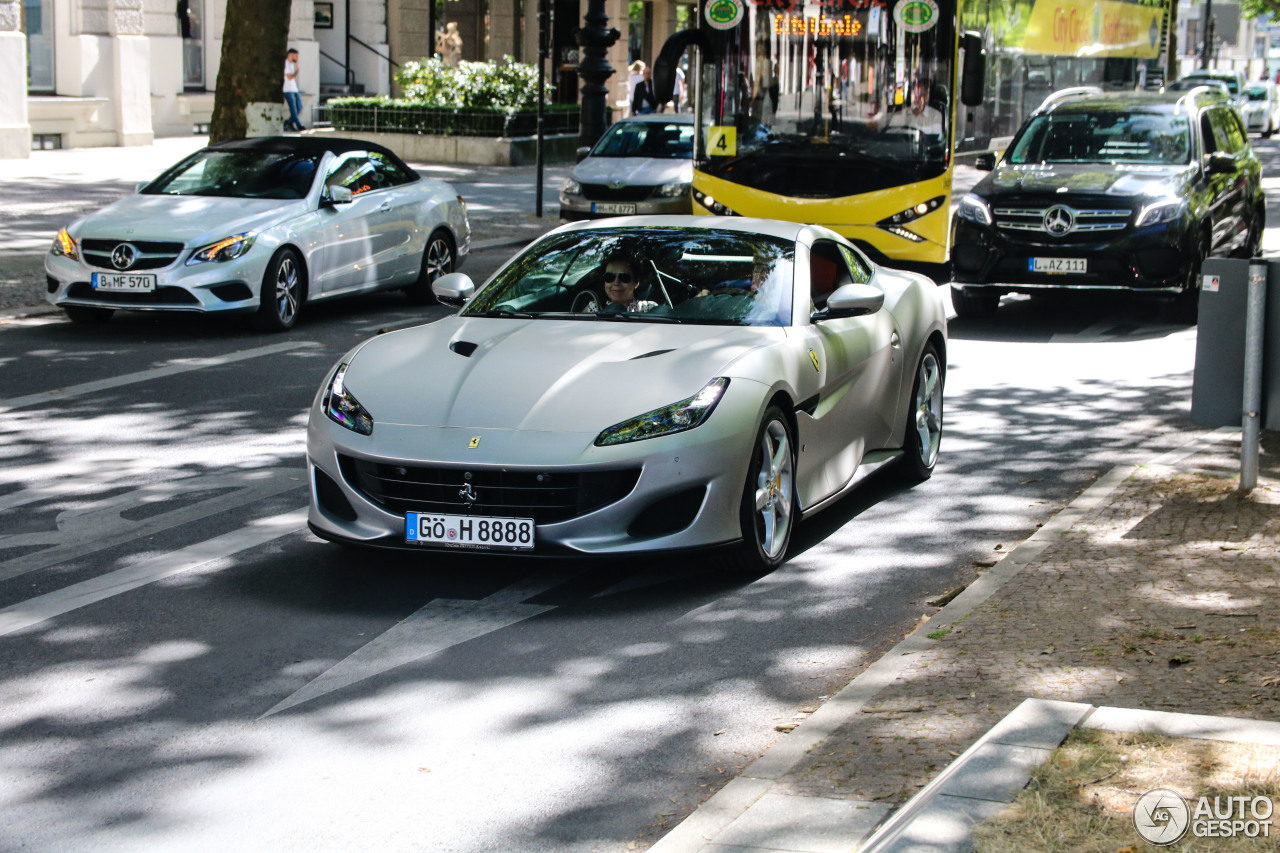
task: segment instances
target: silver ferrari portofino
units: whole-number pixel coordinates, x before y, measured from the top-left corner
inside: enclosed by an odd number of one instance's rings
[[[461,272],[440,277],[433,286],[440,301],[464,306],[455,317],[373,338],[350,350],[330,372],[315,399],[307,432],[313,498],[309,520],[315,534],[337,542],[394,548],[496,550],[537,555],[597,555],[718,547],[732,566],[765,571],[783,561],[796,521],[831,504],[870,472],[891,461],[911,481],[931,476],[942,432],[947,320],[937,286],[922,276],[876,266],[841,236],[820,227],[742,218],[655,216],[563,225],[521,252],[478,289]]]
[[[127,197],[60,230],[45,260],[49,300],[76,322],[105,322],[116,309],[251,314],[257,327],[274,332],[292,327],[305,303],[388,288],[404,288],[414,301],[434,302],[429,286],[436,277],[453,271],[469,251],[470,232],[465,203],[448,183],[422,178],[391,152],[368,142],[324,137],[272,137],[217,144],[194,153]]]

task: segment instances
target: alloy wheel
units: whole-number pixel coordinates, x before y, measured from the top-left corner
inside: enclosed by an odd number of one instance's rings
[[[757,539],[761,549],[770,560],[779,558],[788,544],[794,504],[794,469],[788,431],[785,424],[776,419],[771,421],[763,432],[757,449],[759,469],[755,493],[755,523]]]
[[[939,450],[942,428],[943,396],[942,392],[941,369],[937,356],[932,352],[926,352],[920,363],[916,385],[917,389],[914,405],[916,432],[919,443],[921,460],[926,467],[931,468],[935,463]]]

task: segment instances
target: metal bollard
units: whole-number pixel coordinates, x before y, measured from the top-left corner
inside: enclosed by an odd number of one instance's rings
[[[1250,264],[1247,294],[1243,397],[1240,491],[1247,492],[1256,487],[1259,464],[1260,430],[1260,414],[1262,399],[1262,379],[1265,309],[1268,268],[1265,262]]]

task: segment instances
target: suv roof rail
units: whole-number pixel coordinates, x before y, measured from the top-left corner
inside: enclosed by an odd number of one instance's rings
[[[1095,86],[1083,86],[1063,89],[1052,93],[1046,97],[1035,112],[1039,112],[1070,98],[1104,94],[1102,88]]]

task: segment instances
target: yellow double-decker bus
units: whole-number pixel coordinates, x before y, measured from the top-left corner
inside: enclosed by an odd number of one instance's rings
[[[699,29],[675,34],[658,57],[656,76],[660,95],[688,44],[697,45],[692,71],[699,128],[692,193],[694,213],[761,217],[825,225],[851,239],[877,261],[944,277],[948,255],[951,189],[956,152],[1000,143],[1052,90],[1082,84],[1134,89],[1162,57],[1170,0],[972,0],[960,8],[956,0],[702,0]]]

